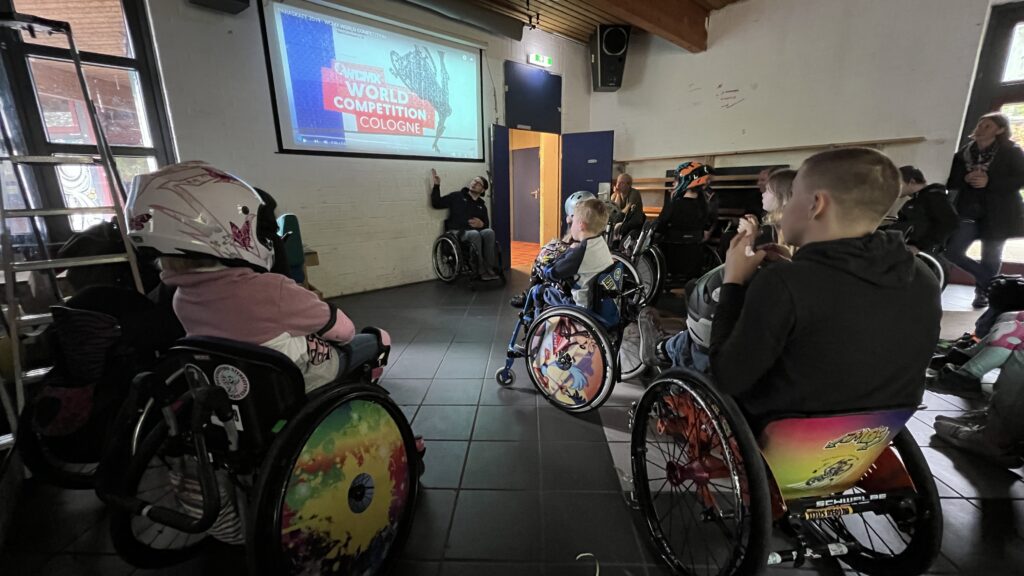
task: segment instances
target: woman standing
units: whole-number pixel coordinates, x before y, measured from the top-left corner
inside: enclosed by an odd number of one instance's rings
[[[950,240],[946,255],[950,261],[974,277],[976,295],[972,306],[984,309],[988,304],[986,292],[989,281],[999,272],[1004,244],[1007,239],[1024,236],[1024,203],[1019,192],[1024,183],[1024,154],[1018,145],[1010,140],[1010,127],[1007,117],[997,112],[982,116],[970,137],[971,141],[954,155],[951,173],[946,186],[951,190],[957,190],[956,207],[960,218],[959,227]],[[981,240],[981,262],[974,260],[965,255],[969,247],[977,239]]]

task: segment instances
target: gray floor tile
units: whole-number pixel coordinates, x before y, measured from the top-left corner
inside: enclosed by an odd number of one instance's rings
[[[451,441],[431,440],[426,443],[427,451],[424,459],[425,471],[421,479],[422,485],[426,488],[443,488],[458,489],[469,444],[463,441]]]
[[[540,576],[544,574],[540,564],[500,563],[481,563],[446,561],[441,567],[441,576]]]
[[[556,576],[594,576],[596,568],[593,561],[586,558],[572,564],[549,564],[545,566],[545,575]],[[610,564],[606,562],[600,562],[600,575],[605,576],[644,576],[648,574],[646,565],[624,565]]]
[[[446,356],[439,366],[436,373],[435,377],[440,378],[469,378],[482,379],[487,373],[488,361],[487,356],[476,357]]]
[[[128,564],[115,555],[97,554],[60,554],[53,557],[32,576],[129,576],[135,572],[135,567]]]
[[[542,490],[577,491],[603,491],[620,492],[620,486],[608,445],[603,443],[591,443],[575,442],[567,443],[545,442],[541,448]]]
[[[462,484],[462,489],[515,490],[536,490],[540,487],[539,456],[538,444],[534,441],[528,442],[483,442],[474,440],[471,445]]]
[[[436,560],[443,557],[446,538],[448,534],[456,495],[455,490],[433,490],[425,489],[420,491],[418,503],[412,529],[400,554],[401,558]]]
[[[600,416],[595,412],[591,412],[578,415],[566,413],[552,406],[542,406],[537,409],[540,416],[540,440],[547,442],[561,442],[572,441],[595,442],[606,442],[604,430],[601,424]]]
[[[394,562],[388,572],[388,576],[438,576],[442,564],[437,562],[433,562],[410,560],[399,560]]]
[[[417,413],[412,425],[414,432],[421,435],[427,440],[468,440],[471,435],[476,410],[476,406],[421,406]]]
[[[934,476],[948,485],[962,496],[972,498],[986,498],[1019,499],[1024,498],[1024,481],[1015,473],[1000,467],[981,458],[952,447],[943,446],[934,448],[922,448]]]
[[[632,512],[626,505],[620,493],[545,493],[543,497],[544,543],[544,558],[546,562],[573,562],[580,552],[593,552],[603,563],[644,563],[645,561],[633,532]]]
[[[529,381],[523,382],[517,381],[513,386],[505,387],[500,385],[492,378],[484,378],[480,401],[480,405],[523,405],[536,406],[539,395]]]
[[[464,490],[460,492],[445,559],[492,560],[502,560],[524,562],[538,562],[541,555],[541,524],[539,492],[489,491]]]
[[[400,379],[392,377],[386,377],[381,380],[381,384],[389,393],[392,399],[399,405],[420,405],[429,388],[431,381],[430,379]]]
[[[977,575],[988,574],[1009,574],[1006,568],[1024,566],[1024,542],[1014,533],[999,526],[998,522],[1005,519],[1005,505],[994,502],[992,509],[980,510],[965,500],[943,500],[944,528],[942,548],[943,552],[963,574]]]
[[[441,357],[436,355],[419,353],[419,354],[406,353],[388,370],[386,376],[390,378],[421,378],[432,379],[436,373],[441,363]]]
[[[472,379],[450,379],[435,377],[423,401],[423,405],[468,405],[477,406],[482,386],[482,380],[478,378]]]
[[[473,435],[473,440],[536,440],[538,436],[538,409],[534,406],[480,406],[477,412],[477,417]]]
[[[605,433],[606,438],[610,442],[630,442],[630,434],[628,408],[608,406],[610,407],[603,407],[598,411]]]
[[[627,382],[617,383],[604,406],[628,407],[640,399],[645,389],[643,386]]]

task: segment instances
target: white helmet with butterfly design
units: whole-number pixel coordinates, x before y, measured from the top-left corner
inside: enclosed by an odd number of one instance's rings
[[[267,271],[273,266],[274,254],[271,236],[276,230],[258,230],[258,214],[261,209],[267,209],[256,191],[241,179],[200,161],[190,161],[167,166],[153,173],[136,176],[132,183],[126,207],[126,217],[130,237],[136,249],[153,251],[164,256],[211,257],[230,265],[251,265]]]

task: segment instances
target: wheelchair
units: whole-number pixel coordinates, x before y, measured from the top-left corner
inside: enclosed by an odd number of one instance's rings
[[[646,222],[636,242],[627,245],[632,254],[631,259],[643,282],[646,296],[645,305],[655,305],[659,296],[663,291],[684,286],[688,281],[700,276],[723,263],[722,257],[714,247],[704,242],[700,242],[700,271],[696,276],[673,273],[663,250],[654,240],[656,222]]]
[[[623,334],[627,326],[635,325],[643,296],[643,288],[630,280],[638,276],[629,263],[620,260],[592,280],[593,310],[574,305],[549,305],[544,298],[547,291],[565,292],[565,288],[548,280],[530,287],[507,348],[505,366],[496,370],[495,379],[500,386],[511,386],[516,378],[512,367],[516,359],[525,358],[528,374],[536,389],[555,406],[570,413],[582,413],[596,409],[606,401],[623,372],[631,378],[644,369],[640,356],[639,346],[632,347],[627,355],[622,353]]]
[[[911,575],[925,573],[939,552],[943,527],[942,512],[936,486],[924,456],[905,425],[917,406],[831,415],[796,415],[769,421],[756,437],[734,400],[720,393],[703,375],[678,369],[666,372],[647,389],[630,413],[631,453],[635,504],[643,517],[646,530],[662,558],[676,574],[761,574],[766,566],[792,562],[798,567],[808,559],[837,556],[857,572],[874,575]],[[791,549],[771,550],[772,522],[792,543]]]
[[[179,563],[219,546],[244,543],[249,574],[375,574],[383,572],[408,533],[416,503],[422,462],[416,441],[402,411],[377,384],[391,347],[387,333],[367,328],[373,339],[362,338],[342,349],[342,378],[306,394],[301,372],[287,356],[270,349],[217,338],[195,337],[180,340],[156,369],[136,376],[130,398],[118,419],[117,443],[104,457],[97,475],[97,493],[110,507],[110,535],[115,549],[126,561],[140,568],[157,568]]]
[[[432,262],[435,275],[442,282],[451,283],[462,277],[469,277],[470,289],[475,288],[479,273],[476,269],[477,256],[473,247],[460,239],[458,230],[447,230],[447,220],[445,225],[446,231],[435,240],[432,249]],[[495,249],[499,280],[502,286],[506,283],[502,253],[500,245],[496,240]]]

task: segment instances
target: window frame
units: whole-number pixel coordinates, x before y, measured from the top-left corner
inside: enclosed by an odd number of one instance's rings
[[[119,68],[138,73],[142,104],[148,121],[151,143],[149,147],[113,145],[109,147],[114,157],[155,157],[158,167],[175,161],[174,145],[145,0],[121,0],[128,36],[134,55],[127,57],[83,51],[78,52],[83,66],[95,65]],[[17,111],[26,150],[38,155],[96,155],[96,145],[57,143],[49,143],[28,60],[35,57],[71,62],[71,49],[23,42],[15,30],[0,30],[0,42],[4,42],[3,63],[7,70],[11,86],[11,97]],[[57,171],[52,167],[32,167],[37,187],[38,200],[45,206],[61,207],[65,206]],[[73,234],[69,217],[46,217],[48,241],[52,244],[61,244]],[[0,11],[15,11],[15,0],[0,0]]]
[[[1024,22],[1024,2],[992,6],[980,53],[976,72],[973,81],[958,147],[965,144],[979,117],[986,113],[999,110],[1005,104],[1024,101],[1024,79],[1006,83],[1002,82],[1006,61],[1013,41],[1013,31],[1018,23]]]

